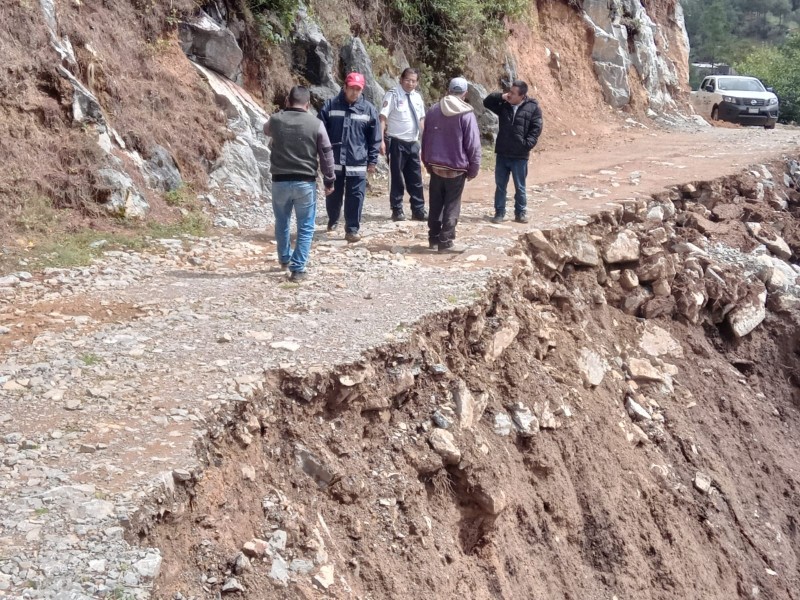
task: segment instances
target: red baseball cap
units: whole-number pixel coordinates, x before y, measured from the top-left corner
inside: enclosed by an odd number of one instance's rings
[[[365,84],[365,77],[360,73],[356,72],[352,72],[348,74],[345,80],[345,86],[356,86],[364,90]]]

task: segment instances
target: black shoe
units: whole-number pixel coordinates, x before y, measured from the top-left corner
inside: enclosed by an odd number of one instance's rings
[[[299,282],[305,280],[308,276],[307,271],[292,271],[290,277],[290,281]]]
[[[427,221],[428,216],[427,212],[423,210],[424,211],[413,212],[412,215],[412,220],[415,221]]]
[[[345,240],[349,243],[356,243],[362,240],[360,233],[354,233],[348,232],[345,236]]]
[[[515,222],[520,223],[526,224],[529,223],[529,219],[526,212],[523,212],[516,215],[515,216]]]
[[[491,222],[494,224],[499,224],[505,221],[505,215],[503,214],[495,214],[495,215],[492,219],[491,217]]]
[[[335,231],[338,229],[339,225],[338,223],[329,223],[327,227],[327,232],[330,233]]]
[[[394,209],[393,211],[392,209],[392,214],[391,219],[396,222],[405,221],[406,217],[403,210],[401,209]]]
[[[438,244],[438,251],[441,253],[460,254],[465,252],[466,248],[451,243],[447,245]]]
[[[429,250],[437,250],[438,248],[438,242],[432,241],[430,241],[429,244]]]

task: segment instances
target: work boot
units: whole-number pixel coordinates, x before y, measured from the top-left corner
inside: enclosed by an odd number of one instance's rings
[[[295,282],[300,282],[306,279],[308,275],[306,271],[293,271],[290,275],[290,281]]]
[[[335,232],[338,228],[340,223],[336,222],[334,223],[329,223],[327,227],[327,232],[330,233]]]
[[[496,213],[491,219],[491,223],[495,224],[499,224],[505,221],[505,214]]]
[[[412,212],[412,220],[415,221],[427,221],[428,215],[427,213],[424,209],[421,211]]]
[[[406,217],[402,208],[400,209],[393,209],[391,219],[396,222],[405,221]]]
[[[356,243],[362,240],[360,233],[347,232],[345,236],[345,238],[346,242],[351,243]]]
[[[529,219],[526,212],[523,212],[516,215],[515,216],[515,222],[520,223],[526,224],[529,223]]]

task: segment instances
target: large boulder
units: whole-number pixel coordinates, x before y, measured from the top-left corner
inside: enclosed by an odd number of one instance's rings
[[[182,50],[192,60],[238,83],[242,83],[242,67],[243,53],[232,31],[226,27],[222,27],[204,11],[200,11],[197,15],[180,23],[179,28],[179,37]]]
[[[364,95],[368,101],[377,107],[380,107],[386,90],[378,83],[372,69],[372,63],[370,58],[362,41],[359,37],[354,37],[340,49],[340,56],[343,68],[343,76],[354,71],[364,75],[366,82],[366,86],[364,90]]]
[[[212,189],[216,188],[236,196],[243,195],[253,198],[268,196],[271,188],[269,139],[263,134],[263,126],[268,118],[267,114],[243,88],[196,63],[194,64],[206,80],[214,93],[216,102],[226,115],[228,127],[236,137],[226,143],[220,156],[212,166],[210,176]]]
[[[129,176],[117,170],[109,168],[102,168],[95,175],[98,202],[111,215],[123,218],[144,218],[149,210],[149,205]]]
[[[143,163],[142,170],[148,184],[151,188],[166,192],[177,190],[182,184],[182,177],[172,156],[164,147],[157,145],[151,149],[149,158]]]
[[[228,194],[237,195],[243,194],[252,197],[259,197],[263,192],[263,182],[259,166],[251,147],[245,139],[238,138],[225,144],[220,155],[213,165],[210,174],[210,189],[218,189]]]
[[[105,127],[106,123],[106,119],[99,102],[95,95],[87,88],[67,69],[59,65],[58,68],[59,72],[71,85],[73,89],[73,97],[72,106],[73,120],[77,123],[84,123],[91,122]]]
[[[473,107],[478,124],[482,140],[492,144],[496,140],[499,124],[498,116],[483,107],[483,101],[488,94],[487,90],[481,84],[469,83],[467,92],[466,101]]]
[[[607,264],[616,264],[637,261],[640,256],[640,243],[638,238],[635,233],[627,230],[623,230],[609,236],[604,240],[602,250],[603,258]]]
[[[312,84],[310,89],[316,104],[321,106],[322,102],[338,94],[341,88],[333,76],[335,64],[332,47],[323,34],[320,28],[310,17],[305,6],[301,5],[298,9],[293,33],[292,54],[293,67]]]
[[[766,304],[767,294],[766,290],[762,290],[757,294],[753,294],[749,297],[740,305],[735,308],[727,315],[728,321],[735,336],[740,338],[745,336],[754,330],[766,318]]]

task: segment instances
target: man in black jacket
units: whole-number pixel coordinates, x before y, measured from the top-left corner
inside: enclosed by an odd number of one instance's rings
[[[515,80],[508,92],[502,94],[498,92],[488,95],[484,100],[484,107],[499,116],[499,129],[495,149],[496,154],[495,181],[496,185],[495,198],[495,213],[491,221],[496,224],[504,221],[506,208],[506,191],[510,175],[513,180],[515,189],[515,222],[528,223],[526,191],[525,186],[530,152],[537,144],[543,125],[541,110],[536,100],[527,97],[528,86],[524,81]]]

